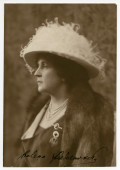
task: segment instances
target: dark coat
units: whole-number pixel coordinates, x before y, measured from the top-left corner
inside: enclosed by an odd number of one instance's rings
[[[111,166],[111,163],[113,155],[113,148],[114,124],[113,111],[112,107],[109,102],[100,95],[94,92],[93,91],[90,86],[85,86],[78,85],[80,86],[75,87],[72,92],[71,95],[66,112],[65,111],[64,127],[63,131],[61,147],[61,151],[64,151],[64,157],[69,152],[70,154],[71,152],[74,157],[75,158],[71,158],[71,161],[67,159],[61,159],[59,162],[59,166],[79,166],[77,167],[83,166],[87,167],[94,166]],[[34,119],[37,114],[43,106],[49,99],[49,97],[45,95],[39,95],[34,102],[33,101],[29,110],[29,114],[24,131],[26,131]],[[76,156],[80,158],[77,160]]]

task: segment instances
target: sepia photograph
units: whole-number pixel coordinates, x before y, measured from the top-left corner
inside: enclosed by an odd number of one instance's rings
[[[99,4],[78,4],[74,3],[70,4],[53,4],[13,4],[5,3],[4,6],[4,100],[3,155],[3,166],[6,167],[116,167],[116,75],[117,23],[117,4]]]

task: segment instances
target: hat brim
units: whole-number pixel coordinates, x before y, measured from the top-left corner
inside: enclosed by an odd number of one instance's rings
[[[54,52],[38,51],[31,51],[33,52],[26,53],[24,56],[24,58],[25,62],[33,68],[36,68],[37,67],[37,63],[38,59],[42,57],[43,59],[46,55],[47,57],[47,54],[52,54],[60,57],[64,57],[65,58],[73,61],[78,63],[87,70],[90,80],[92,78],[94,78],[98,75],[99,71],[97,68],[85,61],[81,59],[76,58],[72,56],[66,54]]]

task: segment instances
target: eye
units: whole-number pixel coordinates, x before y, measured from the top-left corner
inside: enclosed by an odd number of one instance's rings
[[[41,60],[43,61],[39,60],[41,61],[38,61],[37,65],[38,67],[37,68],[43,69],[48,67],[49,65],[47,61]]]
[[[41,68],[47,67],[49,65],[45,62],[44,61],[41,65]]]

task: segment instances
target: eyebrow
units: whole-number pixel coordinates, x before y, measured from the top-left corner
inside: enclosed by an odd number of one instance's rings
[[[37,64],[40,65],[38,64],[43,64],[44,63],[48,64],[48,61],[44,59],[40,60],[38,60]],[[40,63],[40,61],[41,61],[41,62]]]

